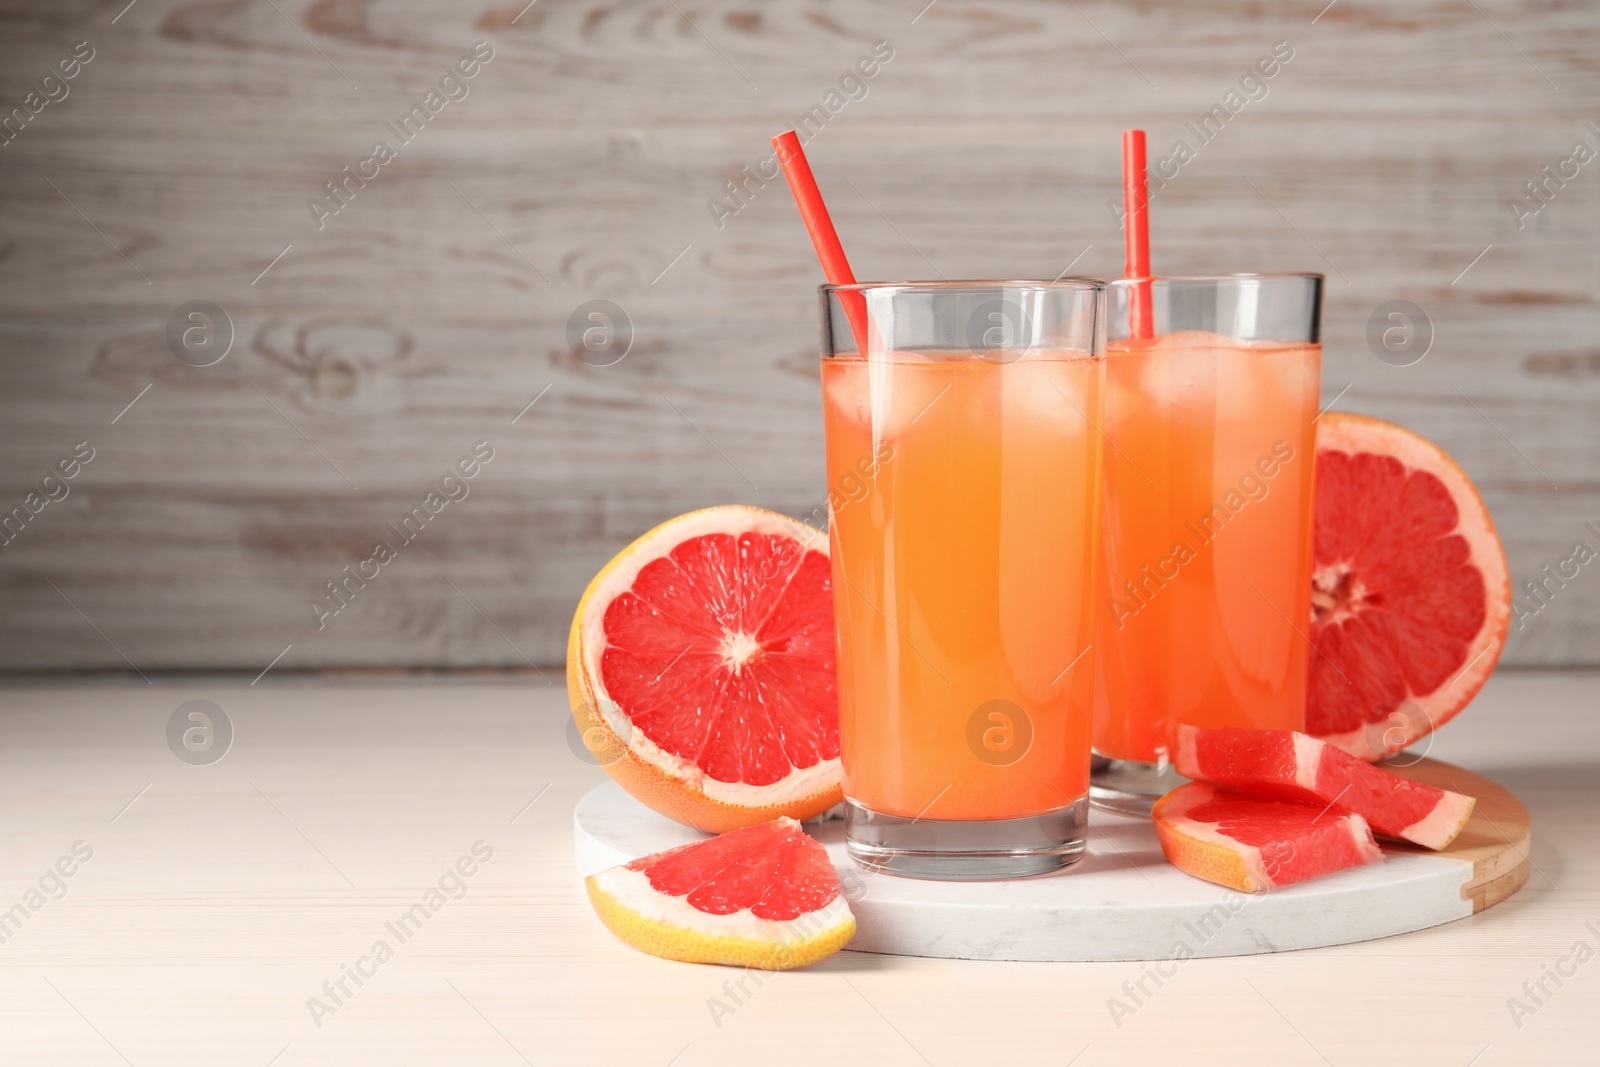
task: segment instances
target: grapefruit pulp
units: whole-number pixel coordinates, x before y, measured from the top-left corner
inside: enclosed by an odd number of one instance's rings
[[[648,954],[675,960],[784,970],[807,965],[839,951],[853,936],[855,924],[824,846],[804,834],[797,820],[782,818],[637,859],[585,879],[590,902],[605,925],[622,940]]]
[[[1314,561],[1306,731],[1364,760],[1377,760],[1400,750],[1449,720],[1472,699],[1497,663],[1509,626],[1511,597],[1507,560],[1487,509],[1469,478],[1441,448],[1398,425],[1360,415],[1329,413],[1320,418],[1317,439]]]
[[[1186,873],[1243,892],[1262,892],[1382,859],[1367,822],[1359,815],[1330,806],[1322,809],[1305,804],[1250,795],[1200,782],[1191,782],[1171,791],[1154,804],[1152,816],[1160,844],[1168,861]]]
[[[1475,805],[1474,798],[1409,780],[1386,769],[1366,763],[1318,739],[1293,731],[1238,729],[1206,729],[1180,725],[1177,734],[1175,765],[1184,776],[1254,794],[1321,807],[1330,804],[1363,816],[1374,832],[1438,850],[1447,846],[1463,828]]]
[[[841,802],[841,790],[831,578],[827,536],[777,513],[744,506],[721,506],[688,513],[652,529],[624,549],[591,581],[576,610],[567,647],[569,699],[585,744],[624,788],[654,810],[704,831],[721,832],[786,816],[809,818]]]

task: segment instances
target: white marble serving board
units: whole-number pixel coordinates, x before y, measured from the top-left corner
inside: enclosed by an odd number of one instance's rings
[[[1165,862],[1149,820],[1092,809],[1089,853],[1068,872],[1036,879],[969,883],[921,881],[867,872],[846,855],[840,820],[808,824],[807,830],[828,847],[859,927],[850,949],[910,956],[1031,961],[1127,961],[1239,955],[1334,945],[1383,937],[1436,925],[1473,914],[1474,904],[1462,894],[1475,865],[1449,856],[1386,848],[1383,862],[1261,894],[1241,894],[1186,875]],[[644,855],[703,839],[706,835],[656,814],[609,781],[584,796],[575,809],[576,856],[584,876]]]

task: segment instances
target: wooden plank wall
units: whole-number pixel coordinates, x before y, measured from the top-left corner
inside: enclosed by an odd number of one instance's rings
[[[1321,1],[774,0],[538,0],[65,0],[40,4],[0,5],[0,113],[8,114],[84,41],[94,55],[0,150],[0,502],[8,511],[85,440],[95,456],[0,552],[0,666],[8,668],[245,668],[346,666],[559,664],[572,606],[587,579],[618,547],[658,520],[697,506],[742,500],[804,515],[823,499],[815,343],[815,263],[786,190],[751,182],[736,214],[707,205],[768,155],[767,139],[818,105],[838,107],[808,147],[862,277],[1046,276],[1119,271],[1118,228],[1105,203],[1118,191],[1118,131],[1145,125],[1155,161],[1182,138],[1196,151],[1154,203],[1158,271],[1317,269],[1327,271],[1325,400],[1401,421],[1442,442],[1478,480],[1504,532],[1519,586],[1584,542],[1600,550],[1600,347],[1600,161],[1589,162],[1519,219],[1507,203],[1584,143],[1600,151],[1600,6],[1527,0]],[[319,628],[308,604],[481,439],[494,459],[342,612]],[[1565,665],[1600,663],[1600,565],[1583,568],[1513,635],[1507,663]],[[1411,367],[1380,362],[1365,341],[1373,309],[1396,298],[1420,304],[1432,321],[1432,350]],[[177,360],[166,341],[169,315],[194,299],[224,307],[235,337],[223,361],[201,368]],[[620,363],[595,367],[568,348],[568,317],[593,298],[625,308],[634,341]],[[407,144],[390,130],[479,41],[494,55]],[[1281,41],[1293,55],[1206,144],[1188,130]],[[321,229],[307,202],[381,139],[397,150]],[[845,80],[881,40],[892,54],[869,81]]]

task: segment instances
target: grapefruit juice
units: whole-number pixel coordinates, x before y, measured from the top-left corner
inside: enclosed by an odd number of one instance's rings
[[[1184,330],[1144,340],[1115,340],[1107,346],[1106,457],[1094,749],[1101,757],[1149,765],[1165,775],[1177,725],[1304,730],[1311,584],[1313,475],[1320,364],[1320,344],[1243,341],[1206,331]]]
[[[828,358],[822,364],[844,793],[850,802],[872,813],[933,825],[940,821],[1024,819],[1070,807],[1087,793],[1095,657],[1084,654],[1094,640],[1101,436],[1093,424],[1101,403],[1103,360],[1084,353],[1035,350],[933,355],[899,351]]]

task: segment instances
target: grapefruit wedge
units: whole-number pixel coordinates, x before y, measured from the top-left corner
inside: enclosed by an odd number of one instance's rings
[[[579,602],[570,632],[567,673],[571,707],[586,746],[625,789],[656,811],[706,832],[727,831],[784,816],[806,819],[841,802],[841,785],[830,564],[827,537],[783,515],[753,507],[723,506],[688,513],[652,529],[624,549],[593,579]]]
[[[1306,731],[1364,760],[1375,761],[1400,750],[1449,720],[1471,700],[1494,668],[1504,644],[1510,619],[1511,592],[1506,558],[1487,508],[1466,473],[1438,446],[1398,425],[1359,415],[1329,413],[1320,418],[1317,445],[1313,588]]]
[[[783,818],[643,857],[585,879],[590,902],[603,923],[620,939],[646,953],[672,960],[783,970],[809,965],[841,949],[855,933],[855,923],[824,847],[803,833],[797,820]]]
[[[1376,834],[1402,839],[1435,850],[1443,849],[1460,833],[1475,805],[1474,798],[1412,781],[1381,767],[1365,763],[1323,741],[1299,732],[1243,729],[1204,729],[1186,725],[1177,727],[1175,766],[1184,776],[1253,794],[1320,806],[1331,805],[1361,815]]]
[[[1162,849],[1169,862],[1190,875],[1243,892],[1261,892],[1377,861],[1382,858],[1367,822],[1359,815],[1329,806],[1320,809],[1316,806],[1245,794],[1200,782],[1190,782],[1170,792],[1157,801],[1151,813]]]

